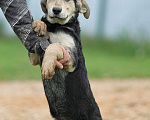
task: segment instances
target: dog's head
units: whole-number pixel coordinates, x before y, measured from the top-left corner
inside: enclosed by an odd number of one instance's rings
[[[90,14],[90,9],[88,5],[85,0],[41,0],[41,6],[43,11],[46,15],[47,19],[50,23],[54,23],[65,24],[67,23],[79,13],[83,13],[85,18],[88,19]]]

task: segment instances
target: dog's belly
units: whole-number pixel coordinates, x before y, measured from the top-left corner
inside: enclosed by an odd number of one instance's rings
[[[46,36],[48,37],[46,38],[49,38],[51,43],[58,43],[65,47],[66,49],[70,49],[70,50],[74,48],[75,47],[74,38],[68,34],[64,32],[60,31],[59,31],[55,33],[49,32],[48,32]]]

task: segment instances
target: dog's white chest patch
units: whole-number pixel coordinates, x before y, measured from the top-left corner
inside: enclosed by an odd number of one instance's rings
[[[76,46],[75,45],[73,37],[68,34],[67,34],[63,32],[51,33],[53,32],[48,32],[47,35],[49,39],[50,37],[50,41],[53,43],[58,43],[65,47],[66,48],[72,49]]]

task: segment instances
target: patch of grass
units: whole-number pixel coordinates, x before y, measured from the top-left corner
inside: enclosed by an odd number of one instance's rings
[[[112,40],[102,39],[96,39],[92,40],[92,41],[86,38],[83,38],[83,51],[85,56],[88,73],[89,77],[100,78],[104,77],[119,78],[127,78],[131,77],[142,78],[146,78],[150,77],[150,44],[147,42],[136,42],[129,39]]]
[[[19,80],[36,79],[40,79],[41,77],[40,72],[40,68],[38,67],[34,67],[30,65],[28,57],[28,53],[24,46],[22,44],[19,40],[18,38],[0,38],[0,71],[0,80]]]
[[[83,48],[83,52],[85,56],[86,63],[88,74],[90,78],[101,78],[105,77],[118,78],[127,78],[131,77],[142,78],[149,78],[150,76],[150,46],[148,42],[136,42],[126,39],[116,40],[98,39],[90,40],[94,38],[85,38],[85,36],[82,40]],[[40,80],[41,78],[40,67],[38,66],[34,67],[30,65],[27,51],[18,38],[0,38],[0,80],[25,80],[29,79],[36,80]]]

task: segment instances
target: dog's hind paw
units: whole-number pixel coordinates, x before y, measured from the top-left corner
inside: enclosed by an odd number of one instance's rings
[[[34,31],[38,33],[38,36],[45,36],[47,32],[47,25],[43,22],[39,20],[36,20],[38,21],[34,21],[32,24],[32,28],[33,26]]]
[[[31,65],[35,66],[39,64],[40,64],[40,60],[39,56],[35,53],[28,53],[29,58]]]

